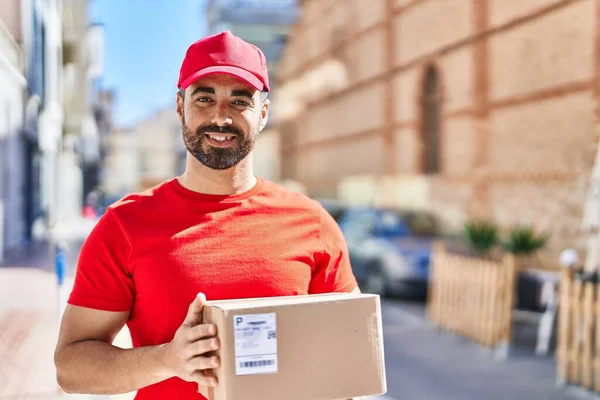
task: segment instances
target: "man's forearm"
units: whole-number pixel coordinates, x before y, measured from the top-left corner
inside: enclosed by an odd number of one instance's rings
[[[69,393],[94,394],[118,394],[131,392],[162,381],[171,377],[163,362],[163,352],[161,346],[151,346],[132,349],[122,349],[101,341],[92,340],[74,343],[63,349],[55,356],[58,381],[63,390]]]

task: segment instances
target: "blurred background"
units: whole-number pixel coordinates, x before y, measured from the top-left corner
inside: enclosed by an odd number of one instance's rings
[[[600,386],[600,335],[597,300],[600,205],[600,164],[597,159],[600,88],[600,0],[174,0],[0,0],[0,399],[63,398],[55,384],[51,360],[60,310],[74,274],[78,248],[107,206],[127,194],[148,188],[183,172],[186,153],[175,108],[179,68],[187,47],[202,36],[228,30],[261,48],[267,56],[272,81],[271,116],[253,154],[256,174],[318,199],[337,221],[347,240],[354,271],[363,291],[382,295],[389,399],[552,399],[595,398]],[[56,249],[58,242],[68,244],[63,275]],[[125,331],[118,343],[128,346]]]

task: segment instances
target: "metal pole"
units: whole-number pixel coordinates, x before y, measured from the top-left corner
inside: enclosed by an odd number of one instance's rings
[[[542,305],[547,306],[539,322],[538,329],[536,346],[535,355],[547,355],[549,349],[551,336],[558,307],[558,285],[560,284],[553,281],[548,281],[543,284],[541,292],[541,299]]]
[[[67,242],[61,241],[56,244],[55,262],[58,290],[58,310],[59,324],[62,319],[63,313],[67,303],[67,295],[65,291],[64,283],[67,266],[67,253],[68,247]]]
[[[0,200],[0,262],[1,264],[4,260],[4,210],[3,203],[1,199]]]

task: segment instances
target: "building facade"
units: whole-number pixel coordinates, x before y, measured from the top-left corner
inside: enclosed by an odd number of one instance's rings
[[[87,147],[92,151],[97,151],[97,157],[89,158],[90,161],[83,164],[83,192],[86,197],[91,193],[100,190],[103,184],[105,171],[104,170],[106,159],[109,153],[109,142],[111,135],[116,130],[114,119],[114,112],[115,90],[101,89],[96,91],[94,98],[93,112],[98,131],[98,148],[95,147],[96,143],[93,141],[87,141]]]
[[[102,169],[102,192],[110,201],[121,198],[132,192],[136,191],[139,185],[139,168],[137,146],[137,138],[133,130],[120,130],[118,129],[111,132],[104,140],[104,145],[107,149]]]
[[[103,45],[102,30],[90,25],[86,0],[5,0],[0,5],[0,113],[0,233],[0,249],[21,250],[34,239],[49,239],[47,235],[57,224],[81,217],[83,167],[98,160],[97,120],[93,111],[94,81],[100,76]]]
[[[22,244],[26,237],[25,214],[24,204],[26,187],[25,172],[21,166],[25,164],[25,148],[22,135],[24,123],[24,112],[27,83],[25,76],[25,67],[22,43],[23,36],[19,0],[8,0],[0,4],[0,156],[0,262],[4,253]]]
[[[132,130],[137,142],[137,155],[139,171],[138,188],[140,190],[156,185],[181,173],[181,164],[179,155],[185,153],[181,130],[175,107],[168,107],[158,111],[153,115],[138,123]]]
[[[159,184],[182,173],[185,167],[185,160],[186,150],[182,140],[181,126],[174,106],[159,110],[130,128],[113,131],[104,139],[107,150],[104,166],[102,191],[112,199],[121,197],[133,192],[142,191]]]
[[[371,0],[305,0],[301,2],[302,16],[294,28],[278,66],[279,95],[278,101],[282,154],[282,176],[301,181],[313,196],[337,197],[358,202],[380,203],[434,210],[454,229],[469,217],[488,217],[508,226],[527,223],[552,232],[553,244],[571,244],[578,231],[597,137],[597,100],[600,88],[599,3],[595,0]]]
[[[277,94],[277,63],[288,38],[291,27],[297,19],[298,15],[297,0],[209,0],[206,9],[208,34],[214,34],[227,30],[260,48],[265,54],[269,71],[271,98]],[[255,174],[277,182],[281,179],[280,171],[281,167],[279,141],[279,134],[275,128],[277,117],[278,105],[275,101],[271,106],[269,121],[259,138],[253,152],[253,160]]]
[[[76,219],[80,216],[85,197],[100,183],[96,173],[101,162],[100,145],[101,141],[97,111],[101,100],[101,91],[97,82],[102,77],[104,45],[102,25],[93,23],[89,19],[89,7],[88,0],[63,0],[62,17],[62,83],[61,102],[64,115],[62,136],[59,142],[56,203],[55,221]]]

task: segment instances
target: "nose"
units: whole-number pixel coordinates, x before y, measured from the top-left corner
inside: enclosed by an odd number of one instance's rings
[[[223,102],[218,104],[215,108],[215,112],[211,121],[214,124],[218,126],[227,126],[232,124],[232,119],[230,113],[229,106],[227,102]]]

